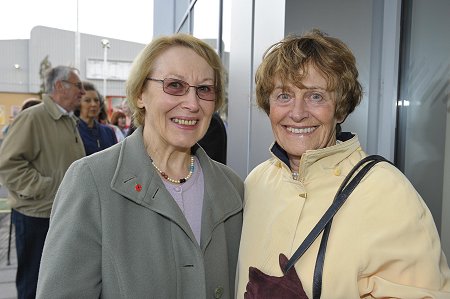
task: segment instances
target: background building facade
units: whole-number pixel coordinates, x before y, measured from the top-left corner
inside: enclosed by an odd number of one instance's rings
[[[106,89],[107,104],[119,103],[125,96],[125,83],[131,63],[139,52],[143,49],[145,45],[116,39],[108,38],[110,46],[107,50],[106,68],[104,73],[103,65],[105,60],[105,52],[100,41],[105,37],[85,34],[80,34],[79,66],[76,65],[75,32],[41,26],[37,26],[32,29],[29,40],[0,40],[0,47],[4,51],[0,63],[0,115],[0,131],[19,110],[23,100],[30,97],[38,97],[43,87],[42,74],[46,67],[62,65],[76,66],[80,71],[80,79],[91,81],[101,93]]]

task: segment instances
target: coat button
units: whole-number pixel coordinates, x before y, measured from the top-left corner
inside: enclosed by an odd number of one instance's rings
[[[334,175],[336,176],[340,176],[341,172],[340,168],[336,167],[334,170]]]
[[[223,287],[220,286],[215,289],[214,298],[217,298],[215,299],[221,298],[224,292],[224,291]]]

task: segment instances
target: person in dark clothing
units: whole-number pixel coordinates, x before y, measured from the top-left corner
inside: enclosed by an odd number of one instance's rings
[[[81,101],[79,114],[78,129],[84,144],[86,155],[89,155],[107,148],[117,143],[117,139],[114,130],[108,126],[100,123],[97,120],[100,111],[101,103],[100,95],[93,84],[89,82],[82,82],[86,92]]]
[[[198,143],[206,152],[210,158],[221,163],[226,164],[227,139],[227,135],[225,126],[223,121],[218,112],[214,113],[212,118],[208,129],[205,135]]]
[[[136,129],[136,127],[132,124],[134,123],[131,123],[128,129],[127,134],[126,136],[130,136]]]

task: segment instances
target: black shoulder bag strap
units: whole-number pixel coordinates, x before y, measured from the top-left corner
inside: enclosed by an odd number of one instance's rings
[[[316,225],[300,245],[288,262],[284,270],[286,274],[289,270],[305,252],[310,246],[322,231],[324,231],[317,256],[313,280],[313,299],[319,299],[321,295],[322,279],[323,266],[328,238],[331,227],[333,217],[345,201],[369,170],[376,164],[380,162],[386,162],[391,163],[383,157],[378,155],[371,155],[359,161],[346,177],[339,188],[331,205]],[[364,166],[355,176],[355,174],[363,164]]]

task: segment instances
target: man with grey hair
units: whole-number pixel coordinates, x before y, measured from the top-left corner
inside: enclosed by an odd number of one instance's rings
[[[65,172],[73,161],[85,156],[84,147],[76,126],[76,120],[72,111],[80,105],[80,101],[85,92],[84,88],[80,80],[77,69],[65,66],[58,66],[49,70],[46,75],[45,82],[47,94],[43,95],[43,103],[30,107],[19,114],[10,127],[8,134],[4,140],[0,149],[0,181],[9,191],[12,210],[12,220],[15,227],[16,245],[18,265],[16,279],[18,298],[35,298],[41,255],[49,224],[49,220],[54,197]]]

